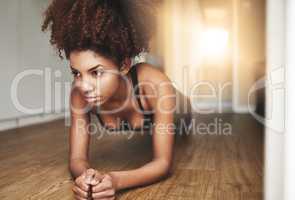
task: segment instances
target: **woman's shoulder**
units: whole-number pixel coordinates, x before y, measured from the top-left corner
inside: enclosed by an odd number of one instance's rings
[[[175,95],[175,88],[173,84],[165,73],[159,68],[147,63],[140,63],[137,67],[138,80],[139,84],[142,89],[144,94],[145,94],[150,98],[147,98],[147,103],[149,106],[149,108],[155,108],[157,107],[157,103],[158,97],[165,95],[171,96]],[[166,98],[167,100],[170,98]]]
[[[163,68],[154,66],[154,65],[145,62],[141,62],[141,63],[136,64],[138,80],[140,82],[146,82],[153,83],[157,85],[163,82],[171,82],[167,75],[164,72]]]

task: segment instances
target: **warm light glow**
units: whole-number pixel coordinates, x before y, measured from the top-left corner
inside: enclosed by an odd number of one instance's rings
[[[228,32],[225,30],[221,28],[207,28],[209,29],[205,29],[202,34],[202,52],[203,56],[210,58],[211,57],[219,57],[224,55],[227,47],[228,41]]]

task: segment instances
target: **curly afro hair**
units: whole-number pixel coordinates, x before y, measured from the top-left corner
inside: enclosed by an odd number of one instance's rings
[[[136,56],[143,51],[149,52],[149,42],[156,28],[155,15],[155,0],[66,0],[53,0],[45,12],[44,20],[42,26],[43,33],[49,28],[51,32],[50,42],[57,50],[60,58],[63,60],[62,51],[68,60],[71,51],[92,50],[97,53],[111,59],[116,63],[120,65],[124,58],[131,58]]]

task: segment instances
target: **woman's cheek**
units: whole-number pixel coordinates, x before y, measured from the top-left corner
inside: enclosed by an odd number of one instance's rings
[[[99,85],[100,85],[98,89],[98,93],[106,98],[108,98],[112,96],[116,93],[119,86],[119,80],[114,76],[110,76],[108,77],[103,78],[98,82],[100,82]]]

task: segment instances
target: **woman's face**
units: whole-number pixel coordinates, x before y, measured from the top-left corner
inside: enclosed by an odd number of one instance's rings
[[[71,52],[69,57],[70,65],[74,79],[74,85],[82,91],[83,96],[88,103],[95,105],[100,105],[107,101],[110,98],[117,94],[118,89],[121,82],[123,81],[119,79],[122,79],[122,73],[119,68],[112,60],[102,56],[90,50],[83,51],[75,51]]]

